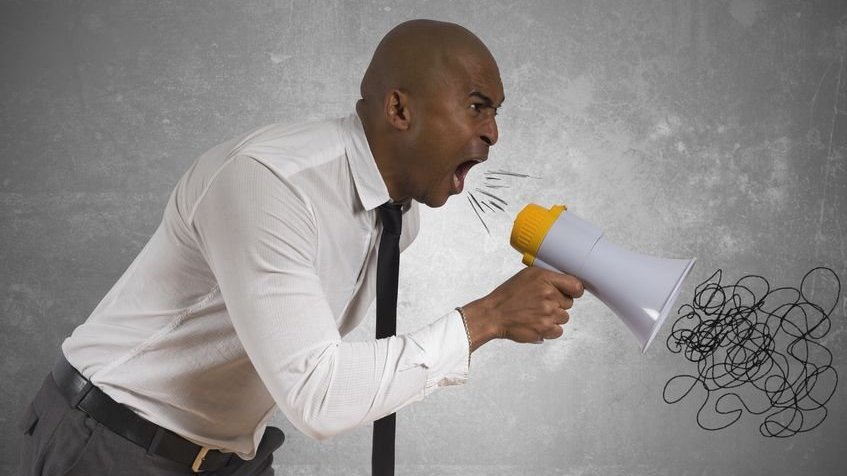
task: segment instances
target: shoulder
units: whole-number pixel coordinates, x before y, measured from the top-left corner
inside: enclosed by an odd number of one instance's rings
[[[341,134],[341,119],[289,124],[279,123],[268,126],[257,131],[243,144],[233,150],[233,154],[249,156],[263,163],[280,176],[290,176],[307,169],[318,167],[327,163],[344,158],[344,145]]]

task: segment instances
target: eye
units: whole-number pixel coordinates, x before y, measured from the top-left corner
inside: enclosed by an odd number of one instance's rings
[[[491,111],[491,116],[496,116],[498,113],[498,108],[492,106],[485,103],[473,103],[468,107],[477,114],[481,113],[487,109]]]

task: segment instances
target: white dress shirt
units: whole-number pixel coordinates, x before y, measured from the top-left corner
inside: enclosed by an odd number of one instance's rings
[[[201,445],[218,448],[251,460],[269,418],[278,406],[295,427],[319,440],[380,418],[424,397],[440,386],[463,383],[467,377],[469,348],[461,316],[454,310],[415,332],[384,339],[356,342],[342,341],[342,337],[361,322],[375,296],[376,258],[380,233],[376,208],[390,198],[370,150],[359,118],[354,114],[344,119],[294,125],[273,124],[217,145],[200,156],[178,182],[165,207],[162,222],[136,258],[88,318],[61,346],[70,363],[112,398],[146,418]],[[404,208],[401,251],[415,238],[419,225],[418,204],[412,201]]]

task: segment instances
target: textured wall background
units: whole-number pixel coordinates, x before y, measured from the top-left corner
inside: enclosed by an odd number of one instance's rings
[[[154,231],[170,189],[199,153],[239,132],[271,122],[331,117],[352,112],[361,75],[379,38],[395,24],[416,16],[455,21],[478,33],[498,59],[508,99],[500,115],[501,138],[487,167],[525,172],[541,178],[512,182],[507,213],[487,216],[491,234],[486,234],[463,196],[438,210],[424,210],[420,239],[402,258],[400,331],[410,330],[485,293],[522,266],[507,242],[512,217],[527,202],[562,203],[604,229],[611,240],[643,253],[700,258],[679,300],[691,300],[694,286],[720,267],[731,281],[749,273],[763,273],[776,285],[797,285],[806,270],[823,263],[847,279],[847,69],[847,4],[842,1],[699,0],[492,2],[408,1],[365,2],[124,0],[4,1],[0,4],[0,263],[0,474],[11,474],[17,462],[18,438],[12,424],[58,354],[58,345],[91,311]],[[493,342],[474,354],[470,384],[439,392],[399,414],[399,474],[682,475],[741,474],[844,474],[843,442],[847,439],[847,392],[842,381],[822,427],[788,439],[767,439],[757,433],[760,420],[749,416],[722,432],[706,432],[695,426],[696,398],[669,407],[660,398],[664,381],[688,367],[664,347],[667,327],[644,356],[622,324],[593,297],[578,301],[564,338],[537,347]],[[321,443],[309,440],[279,418],[289,440],[277,453],[278,475],[369,474],[370,426]],[[834,353],[836,370],[847,377],[847,303],[842,295],[826,344]],[[352,337],[368,338],[372,320]],[[482,181],[482,170],[474,169],[470,186]]]

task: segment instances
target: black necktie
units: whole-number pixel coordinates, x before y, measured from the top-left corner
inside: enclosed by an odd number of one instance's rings
[[[400,250],[399,243],[402,221],[401,206],[389,203],[385,203],[378,208],[379,217],[383,228],[378,251],[377,272],[376,338],[380,339],[396,335],[396,313]],[[393,476],[395,461],[395,414],[391,414],[374,422],[372,457],[372,476]]]

